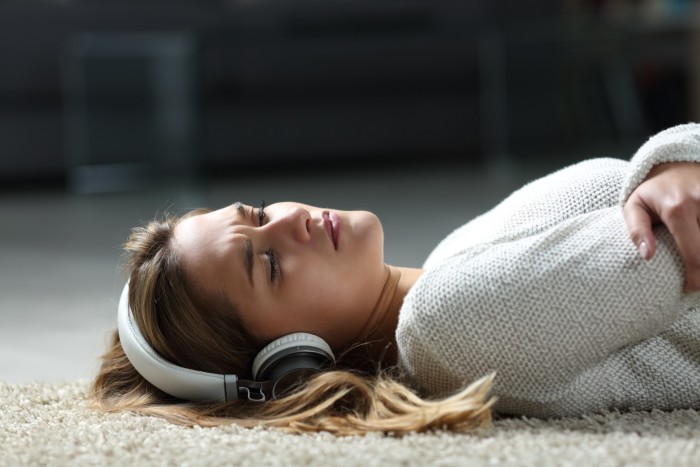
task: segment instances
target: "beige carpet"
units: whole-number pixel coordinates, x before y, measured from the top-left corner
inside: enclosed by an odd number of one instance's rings
[[[582,466],[700,466],[700,415],[695,411],[611,414],[574,420],[544,421],[528,419],[498,420],[492,429],[477,435],[438,433],[409,435],[402,438],[378,436],[335,438],[327,434],[297,436],[264,429],[245,430],[232,426],[213,429],[186,428],[172,425],[159,419],[128,414],[105,415],[89,410],[85,401],[86,381],[61,384],[38,383],[21,385],[0,383],[0,465],[302,465],[306,466],[339,465],[383,466],[388,465],[484,465],[540,466],[559,465]]]

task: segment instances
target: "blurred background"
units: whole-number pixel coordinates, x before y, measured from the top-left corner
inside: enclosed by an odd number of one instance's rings
[[[584,158],[604,156],[628,159],[645,139],[661,129],[700,117],[700,12],[694,0],[542,0],[538,1],[372,0],[0,0],[0,381],[13,382],[68,380],[93,376],[116,316],[116,302],[124,282],[119,250],[132,227],[166,211],[182,212],[199,206],[220,207],[238,200],[251,204],[289,200],[342,209],[368,209],[379,214],[385,229],[387,263],[419,267],[434,245],[451,230],[489,208],[524,182]]]

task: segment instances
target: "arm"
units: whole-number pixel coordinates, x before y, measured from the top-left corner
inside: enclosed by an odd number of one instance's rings
[[[497,370],[496,392],[507,391],[513,397],[542,387],[555,388],[571,382],[578,375],[619,349],[659,333],[681,317],[691,305],[691,297],[682,293],[683,276],[680,260],[667,229],[657,228],[657,253],[652,261],[643,261],[636,253],[627,233],[621,209],[616,206],[577,216],[534,236],[466,252],[425,273],[408,296],[405,304],[414,316],[400,325],[397,338],[405,342],[420,341],[419,352],[403,351],[406,367],[419,377],[421,385],[430,392],[442,392],[456,389],[462,381],[472,380]],[[421,362],[439,362],[445,372],[456,377],[446,388],[445,378],[423,378],[420,374],[424,366]]]

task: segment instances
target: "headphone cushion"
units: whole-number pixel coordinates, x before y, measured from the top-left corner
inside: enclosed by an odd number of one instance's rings
[[[283,336],[271,342],[262,349],[256,356],[253,362],[252,369],[253,380],[258,380],[260,369],[270,360],[274,358],[279,353],[295,347],[300,347],[302,346],[315,348],[329,356],[330,360],[335,361],[334,355],[329,345],[321,337],[308,333],[300,332]]]

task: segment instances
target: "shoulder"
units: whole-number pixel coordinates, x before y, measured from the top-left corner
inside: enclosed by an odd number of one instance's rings
[[[518,189],[493,208],[458,228],[441,241],[431,253],[425,263],[424,268],[432,268],[446,259],[467,249],[481,244],[508,241],[536,234],[573,216],[618,204],[619,192],[630,162],[611,158],[598,158],[583,161],[569,166],[533,181]]]
[[[400,312],[396,335],[398,351],[398,364],[412,384],[423,393],[433,396],[444,395],[461,387],[464,383],[460,378],[463,372],[454,370],[452,358],[456,354],[470,353],[462,341],[456,345],[452,341],[461,333],[454,333],[454,329],[463,327],[463,292],[464,288],[459,286],[459,279],[449,272],[449,264],[441,264],[438,268],[426,271],[411,289],[405,298]]]

